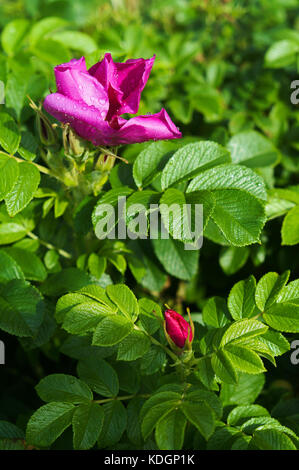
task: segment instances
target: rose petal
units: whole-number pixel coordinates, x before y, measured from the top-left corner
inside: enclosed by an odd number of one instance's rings
[[[100,84],[102,84],[108,94],[110,107],[107,116],[107,120],[111,120],[115,116],[119,115],[119,111],[121,107],[123,92],[119,89],[117,81],[117,70],[113,61],[110,52],[104,55],[104,59],[93,66],[88,70],[89,74],[97,79]]]
[[[109,136],[115,132],[109,125],[107,121],[103,120],[98,109],[80,102],[75,101],[65,96],[58,93],[52,93],[45,98],[44,107],[48,113],[61,122],[65,123],[69,123],[79,136],[91,141],[94,145],[98,145],[97,142],[106,143],[104,142],[109,142]]]
[[[134,114],[138,111],[141,94],[146,84],[156,56],[149,59],[130,59],[123,63],[113,62],[111,54],[105,54],[104,59],[89,70],[90,74],[98,79],[100,83],[104,86],[108,93],[110,102],[110,107],[107,116],[107,120],[113,120],[114,117],[126,113],[130,113]]]
[[[67,67],[68,63],[54,68],[58,93],[70,98],[75,101],[84,103],[90,106],[96,107],[100,112],[102,119],[106,118],[109,107],[109,102],[107,93],[102,85],[93,77],[86,72],[84,72],[76,67]]]
[[[165,311],[166,329],[168,334],[172,340],[178,347],[183,348],[188,337],[190,342],[192,341],[192,332],[191,327],[187,321],[179,314],[175,311],[169,309]]]
[[[146,84],[154,62],[155,56],[147,60],[144,59],[130,60],[124,63],[115,63],[118,74],[118,86],[123,93],[122,104],[120,111],[122,113],[130,113],[134,114],[138,111],[141,95],[142,92]]]
[[[171,120],[165,109],[162,109],[158,114],[139,116],[131,118],[127,121],[121,118],[118,121],[121,125],[120,129],[116,133],[114,140],[113,145],[144,142],[150,140],[157,140],[181,138],[182,134]]]
[[[66,63],[61,64],[55,67],[54,70],[54,71],[59,69],[63,70],[64,69],[75,69],[79,71],[86,72],[87,72],[85,58],[84,56],[79,59],[73,59]]]

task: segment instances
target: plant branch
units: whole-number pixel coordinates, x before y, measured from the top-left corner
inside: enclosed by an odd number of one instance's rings
[[[72,255],[68,252],[55,246],[52,244],[44,241],[39,238],[38,236],[31,232],[28,232],[27,235],[28,236],[32,239],[34,240],[38,240],[40,244],[51,250],[55,250],[56,251],[62,256],[68,259],[72,259]]]
[[[152,395],[148,394],[131,394],[133,395],[119,396],[111,398],[104,399],[98,400],[93,400],[94,403],[98,403],[101,404],[116,400],[120,401],[124,400],[128,400],[137,397],[144,398],[148,398]]]

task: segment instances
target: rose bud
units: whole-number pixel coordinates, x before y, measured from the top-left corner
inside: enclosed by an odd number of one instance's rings
[[[172,343],[179,348],[183,349],[186,345],[189,349],[194,337],[194,328],[189,311],[188,313],[190,321],[190,324],[178,313],[175,310],[167,309],[164,314],[165,315],[164,330],[168,341],[172,346]]]
[[[53,126],[49,120],[42,111],[40,106],[38,106],[32,101],[29,96],[29,104],[31,108],[35,111],[36,115],[36,124],[38,133],[41,141],[43,145],[51,147],[56,145],[58,141],[56,132]]]
[[[65,154],[66,155],[70,157],[74,157],[75,158],[80,157],[85,153],[86,149],[85,141],[78,136],[68,124],[67,124],[63,126],[63,142]]]

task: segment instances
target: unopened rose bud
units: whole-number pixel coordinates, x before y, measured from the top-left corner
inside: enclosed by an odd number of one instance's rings
[[[30,101],[31,108],[35,111],[36,115],[36,124],[39,136],[41,141],[43,145],[48,146],[55,146],[58,141],[57,134],[51,123],[47,117],[43,113],[40,106],[39,107],[28,97]]]
[[[190,315],[191,325],[178,313],[175,310],[167,309],[164,314],[165,317],[164,328],[167,339],[169,343],[173,342],[176,347],[183,349],[186,345],[189,350],[194,337],[193,324]]]
[[[63,142],[65,154],[70,157],[74,157],[74,158],[82,156],[86,150],[86,141],[79,137],[75,132],[69,125],[65,125],[63,129]]]
[[[101,153],[98,158],[96,165],[96,168],[102,172],[110,172],[114,165],[115,161],[115,157],[108,154],[102,153]]]

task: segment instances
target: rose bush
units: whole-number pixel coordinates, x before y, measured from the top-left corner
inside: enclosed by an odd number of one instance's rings
[[[298,450],[298,335],[299,331],[298,232],[298,111],[289,94],[296,92],[299,8],[296,1],[266,0],[245,6],[240,2],[139,1],[123,0],[116,2],[50,0],[20,1],[0,4],[0,402],[0,449],[67,449],[148,450],[210,450],[219,449]],[[197,232],[184,212],[173,209],[202,207]],[[150,233],[156,214],[159,228]],[[101,237],[100,227],[106,228],[106,238]],[[116,217],[108,220],[105,208]]]

